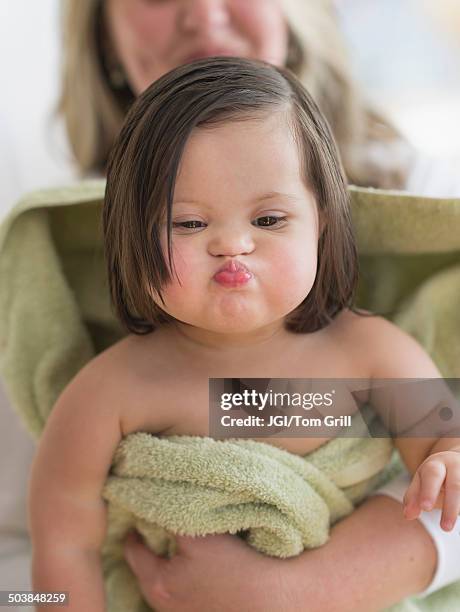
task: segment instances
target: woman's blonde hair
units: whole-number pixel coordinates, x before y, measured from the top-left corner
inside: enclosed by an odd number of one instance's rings
[[[409,146],[397,131],[365,104],[350,73],[346,50],[339,28],[332,0],[278,0],[283,7],[289,26],[289,45],[286,67],[292,70],[310,92],[329,122],[340,150],[346,173],[350,182],[359,185],[386,188],[403,188],[406,178]],[[63,114],[69,139],[77,164],[83,174],[105,172],[109,152],[119,132],[128,108],[135,98],[125,80],[120,79],[120,69],[113,63],[111,48],[103,17],[103,0],[64,0],[63,18],[64,28],[64,50],[62,84],[59,111]]]

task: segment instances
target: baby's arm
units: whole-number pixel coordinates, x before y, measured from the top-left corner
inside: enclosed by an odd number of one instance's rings
[[[374,385],[371,394],[371,402],[394,435],[394,442],[413,477],[404,499],[404,514],[410,520],[417,518],[422,510],[442,509],[441,526],[446,532],[452,529],[460,511],[460,438],[452,437],[460,434],[458,423],[458,404],[445,383],[438,369],[424,350],[415,340],[395,326],[380,318],[374,318],[371,336],[374,340],[373,359],[375,366],[372,375]],[[451,406],[453,418],[449,423],[449,428],[443,424],[450,437],[425,437],[435,433],[442,424],[438,410],[443,405]],[[415,379],[407,383],[388,385],[389,392],[383,391],[379,384],[382,379]],[[438,379],[431,382],[416,381],[416,379]]]
[[[113,454],[121,438],[119,414],[113,392],[108,392],[107,386],[112,384],[112,378],[90,363],[77,376],[64,391],[55,405],[49,418],[33,464],[29,495],[29,520],[33,547],[32,578],[34,590],[50,592],[69,591],[69,611],[102,612],[105,608],[105,597],[100,558],[100,550],[106,532],[106,509],[101,493],[111,462]],[[39,611],[46,609],[38,606]]]

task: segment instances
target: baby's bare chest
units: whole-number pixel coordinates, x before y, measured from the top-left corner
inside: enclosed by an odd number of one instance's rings
[[[136,402],[136,408],[126,413],[124,417],[124,435],[141,430],[163,435],[183,435],[212,436],[210,429],[210,410],[217,410],[210,402],[210,378],[259,379],[325,379],[324,371],[328,371],[328,378],[345,381],[349,378],[364,378],[365,372],[360,370],[349,360],[328,355],[326,360],[319,356],[307,356],[304,360],[286,358],[275,367],[263,367],[256,364],[244,367],[234,364],[222,370],[218,367],[210,368],[205,372],[191,364],[188,368],[170,366],[150,384],[145,381],[141,390],[142,400]],[[282,430],[268,436],[258,436],[253,438],[259,441],[269,443],[299,455],[304,455],[318,447],[330,439],[322,430],[308,428],[309,435],[302,435],[288,428],[286,435]],[[340,404],[333,407],[331,414],[352,414],[358,409],[353,395],[345,391],[343,386],[340,395]],[[308,417],[312,419],[324,417],[324,411],[309,410]],[[297,394],[302,388],[297,387]]]

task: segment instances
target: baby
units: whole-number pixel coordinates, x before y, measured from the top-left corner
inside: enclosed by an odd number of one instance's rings
[[[351,308],[357,276],[357,260],[344,175],[328,125],[307,92],[289,72],[262,63],[232,58],[213,58],[180,67],[153,84],[132,106],[109,162],[103,219],[110,290],[116,313],[130,334],[91,361],[64,390],[51,413],[34,463],[30,491],[30,522],[33,544],[33,587],[39,591],[70,591],[70,611],[101,612],[106,606],[99,553],[106,533],[106,507],[101,495],[116,447],[124,436],[143,430],[158,435],[209,435],[208,378],[321,378],[373,380],[393,378],[441,378],[436,366],[413,339],[380,317],[364,316]],[[422,510],[443,507],[442,528],[450,531],[460,510],[460,438],[395,438],[395,444],[413,477],[405,499],[406,518],[415,519]],[[315,438],[284,438],[274,437],[260,439],[303,456],[327,440]]]

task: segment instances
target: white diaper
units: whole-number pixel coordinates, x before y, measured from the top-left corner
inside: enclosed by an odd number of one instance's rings
[[[423,592],[417,594],[418,599],[424,597],[455,581],[460,580],[460,520],[458,519],[452,531],[446,532],[440,528],[440,519],[442,511],[437,508],[429,512],[422,512],[419,519],[430,534],[435,544],[437,551],[437,567],[431,583],[428,586]],[[388,483],[372,493],[372,495],[380,494],[384,494],[402,503],[403,499],[411,480],[410,475],[406,470]]]

